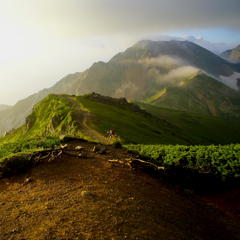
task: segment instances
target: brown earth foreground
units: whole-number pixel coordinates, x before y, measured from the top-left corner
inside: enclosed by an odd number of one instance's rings
[[[132,169],[126,164],[120,164],[110,160],[122,160],[127,163],[132,156],[123,149],[118,149],[108,146],[106,155],[92,152],[94,143],[74,142],[68,145],[72,150],[78,145],[83,146],[82,157],[76,157],[65,154],[61,158],[49,163],[41,164],[34,168],[27,174],[0,180],[0,240],[68,240],[81,239],[112,240],[135,239],[141,240],[176,239],[203,240],[240,239],[240,231],[238,223],[221,212],[206,205],[193,196],[174,187],[139,170]]]

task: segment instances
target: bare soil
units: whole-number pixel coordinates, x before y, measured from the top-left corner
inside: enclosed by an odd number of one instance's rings
[[[77,239],[90,240],[99,240],[103,239],[110,240],[136,239],[141,240],[175,240],[188,239],[192,240],[225,239],[229,240],[240,239],[239,223],[223,213],[208,206],[189,193],[170,185],[164,181],[154,178],[140,170],[135,170],[128,166],[128,161],[134,157],[122,149],[117,149],[110,146],[106,147],[107,153],[103,154],[93,152],[94,143],[73,142],[68,147],[72,149],[79,145],[83,146],[82,157],[75,157],[65,154],[61,158],[49,163],[40,164],[29,172],[23,175],[0,180],[0,240],[72,240]],[[120,164],[110,160],[121,160],[125,164]]]

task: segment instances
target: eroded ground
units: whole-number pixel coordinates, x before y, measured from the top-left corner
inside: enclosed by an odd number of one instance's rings
[[[112,163],[107,160],[121,159],[127,162],[132,157],[125,150],[108,147],[106,155],[92,152],[94,144],[78,142],[73,142],[69,147],[73,149],[79,144],[84,148],[82,157],[78,158],[67,155],[50,163],[42,164],[34,168],[27,174],[0,181],[0,240],[55,240],[94,239],[98,240],[105,239],[113,240],[132,239],[146,240],[191,239],[205,240],[212,239],[240,239],[240,231],[237,222],[197,200],[191,195],[186,194],[163,181],[154,178],[139,170],[134,170],[125,164]]]

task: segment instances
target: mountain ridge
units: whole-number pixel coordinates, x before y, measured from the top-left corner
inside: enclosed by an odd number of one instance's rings
[[[163,41],[159,42],[147,41],[143,41],[137,43],[122,53],[117,54],[108,62],[98,62],[93,64],[90,68],[83,72],[79,72],[68,75],[56,83],[50,89],[45,89],[22,100],[12,107],[1,112],[0,120],[0,136],[6,132],[23,124],[27,115],[31,113],[32,107],[38,102],[51,93],[56,94],[67,94],[80,95],[92,92],[97,92],[103,95],[114,97],[125,97],[130,100],[141,101],[154,95],[163,88],[178,84],[190,75],[185,73],[199,71],[196,66],[207,66],[206,73],[209,68],[212,68],[209,74],[226,74],[225,79],[220,80],[225,84],[236,87],[236,79],[231,79],[232,74],[240,65],[231,63],[221,58],[207,50],[193,43],[186,41]],[[139,52],[139,44],[151,45],[150,47],[142,48]],[[193,65],[186,65],[191,60]],[[181,56],[177,57],[177,53],[186,57]],[[168,54],[175,54],[174,57]],[[213,98],[209,100],[215,102]],[[205,61],[209,61],[206,63],[201,63]],[[201,57],[201,61],[198,60]]]
[[[134,104],[128,101],[124,98],[113,98],[95,93],[91,93],[83,96],[50,94],[34,106],[32,113],[26,119],[25,124],[15,130],[10,131],[1,141],[5,141],[10,142],[25,139],[32,139],[48,137],[55,137],[68,136],[86,139],[107,144],[113,141],[120,141],[125,143],[160,144],[213,144],[211,143],[221,144],[234,143],[239,142],[240,138],[239,120],[234,120],[228,121],[218,117],[204,117],[203,115],[186,113],[187,112],[166,109],[143,103]],[[107,133],[110,129],[114,129],[117,134],[116,139],[107,138]]]
[[[231,61],[238,63],[240,63],[240,45],[238,45],[238,46],[232,49],[225,51],[222,53],[221,52],[221,56]]]

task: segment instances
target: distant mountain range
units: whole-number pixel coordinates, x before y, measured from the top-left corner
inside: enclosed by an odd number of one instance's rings
[[[238,45],[238,46],[232,49],[226,51],[221,54],[221,56],[231,61],[236,62],[240,62],[240,45]]]
[[[208,115],[231,117],[238,117],[240,114],[240,94],[239,92],[240,64],[230,62],[207,50],[189,41],[153,41],[145,40],[137,43],[123,52],[116,55],[108,62],[99,62],[95,63],[88,69],[81,73],[71,74],[62,79],[52,87],[41,91],[19,102],[14,106],[1,112],[0,117],[0,135],[23,124],[27,115],[31,113],[33,106],[42,99],[51,93],[80,95],[92,92],[96,92],[106,96],[117,97],[125,97],[130,100],[148,103],[156,106]]]

